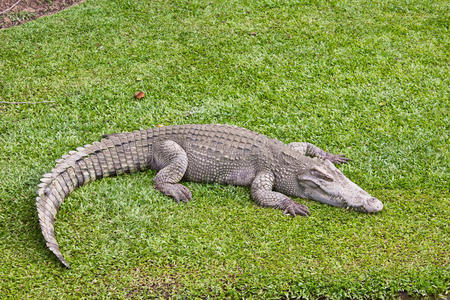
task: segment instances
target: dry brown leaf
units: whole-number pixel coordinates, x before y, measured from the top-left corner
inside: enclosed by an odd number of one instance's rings
[[[134,94],[134,95],[136,99],[142,99],[145,95],[145,93],[141,91],[139,91]]]

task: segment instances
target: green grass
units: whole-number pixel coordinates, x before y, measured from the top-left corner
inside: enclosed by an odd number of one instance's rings
[[[278,298],[287,297],[390,298],[404,291],[413,296],[447,294],[450,287],[449,246],[450,207],[449,202],[449,5],[447,1],[160,1],[92,0],[58,14],[41,18],[22,26],[0,31],[0,101],[56,101],[52,104],[30,105],[0,104],[0,296],[15,298],[109,297],[113,298],[187,296]],[[354,160],[341,168],[347,176],[385,203],[385,211],[371,216],[299,199],[313,211],[311,217],[290,219],[277,210],[260,208],[250,200],[248,188],[188,183],[195,199],[187,205],[178,205],[152,188],[153,171],[100,180],[75,191],[60,208],[55,230],[62,252],[73,268],[66,271],[45,246],[39,227],[34,200],[39,177],[53,168],[55,160],[74,148],[99,139],[102,134],[156,126],[157,124],[224,123],[240,125],[286,142],[309,141],[331,152],[346,154]],[[132,95],[142,89],[147,97],[136,101]]]

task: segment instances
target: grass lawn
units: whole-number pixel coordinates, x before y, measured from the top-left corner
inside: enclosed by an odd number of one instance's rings
[[[20,26],[0,31],[0,101],[55,101],[47,104],[22,105],[0,104],[0,297],[22,298],[107,297],[111,298],[189,296],[277,298],[289,297],[370,298],[390,298],[405,292],[412,296],[446,296],[450,289],[449,116],[449,3],[445,1],[322,1],[265,0],[261,1],[166,1],[89,0],[76,7]],[[313,212],[309,218],[289,218],[277,210],[260,208],[251,201],[248,188],[187,182],[195,198],[189,205],[179,205],[152,188],[153,171],[99,180],[73,192],[61,207],[55,227],[60,248],[73,269],[65,270],[46,247],[39,228],[34,197],[41,175],[51,170],[58,158],[77,147],[99,139],[102,134],[156,126],[188,123],[227,123],[245,127],[286,142],[307,141],[332,152],[345,154],[354,160],[340,169],[350,178],[386,205],[382,213],[367,215],[297,198]],[[144,91],[146,96],[139,100],[132,98],[136,91]]]

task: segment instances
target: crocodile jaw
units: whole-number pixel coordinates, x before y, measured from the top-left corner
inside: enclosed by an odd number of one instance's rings
[[[374,213],[383,210],[383,205],[381,201],[371,195],[349,179],[328,160],[318,160],[314,159],[316,163],[312,167],[301,170],[300,174],[297,176],[299,188],[299,197],[310,199],[334,206],[350,208],[361,212]]]

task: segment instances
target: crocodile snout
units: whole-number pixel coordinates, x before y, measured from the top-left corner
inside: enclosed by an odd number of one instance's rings
[[[374,197],[370,197],[372,198],[367,199],[365,203],[364,204],[364,208],[367,212],[372,213],[381,211],[383,209],[383,205],[381,201]]]

